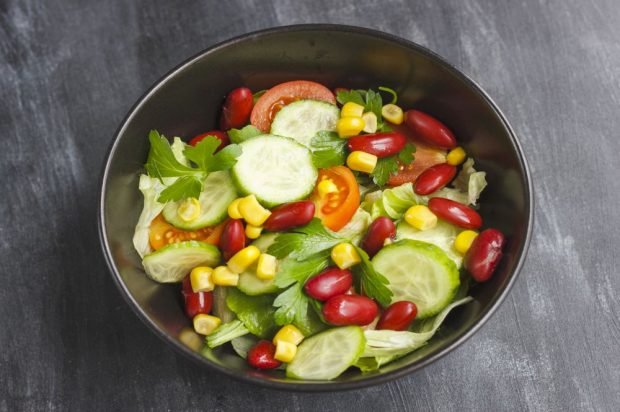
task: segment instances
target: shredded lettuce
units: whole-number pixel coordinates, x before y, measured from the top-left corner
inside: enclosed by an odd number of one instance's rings
[[[463,165],[461,170],[453,182],[453,186],[459,191],[467,193],[467,203],[475,206],[481,193],[487,185],[485,172],[479,172],[474,169],[474,160],[470,157]]]
[[[372,221],[371,215],[367,211],[360,207],[356,212],[348,223],[341,229],[336,233],[340,236],[347,239],[351,239],[352,243],[357,245],[366,231],[368,227]]]
[[[234,339],[245,335],[249,333],[249,331],[240,320],[236,319],[230,322],[221,324],[217,329],[206,338],[207,346],[211,349],[221,345]]]
[[[364,334],[366,338],[366,346],[364,352],[361,357],[355,365],[363,371],[368,371],[375,370],[387,363],[405,355],[419,348],[427,343],[437,331],[451,310],[458,306],[465,304],[473,300],[473,297],[465,297],[449,305],[436,316],[417,323],[411,331],[373,330],[366,330]]]

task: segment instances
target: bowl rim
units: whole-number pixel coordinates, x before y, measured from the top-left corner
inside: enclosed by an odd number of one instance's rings
[[[124,299],[144,324],[179,353],[195,362],[225,374],[235,379],[274,389],[304,392],[331,392],[357,389],[385,383],[405,376],[430,364],[443,357],[461,345],[477,332],[492,316],[511,290],[523,266],[530,243],[534,220],[534,201],[531,174],[521,146],[513,129],[500,109],[487,93],[473,80],[442,57],[429,49],[414,42],[395,35],[364,27],[319,23],[278,26],[255,31],[233,37],[215,44],[195,54],[173,68],[155,81],[137,100],[127,112],[117,129],[106,153],[100,176],[100,186],[98,210],[98,228],[100,244],[109,270]],[[524,241],[517,253],[518,257],[515,268],[504,289],[490,304],[475,324],[452,343],[421,360],[393,371],[371,375],[366,378],[350,381],[319,381],[311,383],[300,383],[270,380],[236,372],[210,361],[169,336],[146,314],[131,295],[114,263],[106,232],[105,206],[107,183],[111,162],[119,143],[119,139],[138,110],[152,95],[178,73],[210,54],[242,42],[270,35],[302,31],[328,31],[357,34],[378,38],[411,49],[439,62],[453,75],[465,83],[482,97],[499,118],[507,132],[524,174],[524,191],[527,202],[526,206],[527,226]]]

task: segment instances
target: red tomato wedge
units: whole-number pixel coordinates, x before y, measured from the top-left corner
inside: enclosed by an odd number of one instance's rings
[[[251,113],[250,120],[251,124],[264,132],[269,132],[274,115],[284,106],[294,101],[306,99],[325,101],[329,103],[336,104],[336,100],[334,94],[326,87],[316,82],[301,80],[296,80],[279,84],[273,87],[266,92],[257,100]]]
[[[414,183],[420,174],[430,167],[439,164],[446,162],[446,150],[430,146],[420,140],[415,138],[409,128],[404,125],[390,125],[393,129],[403,134],[415,145],[416,149],[414,154],[415,160],[409,165],[405,166],[401,165],[397,174],[390,177],[388,181],[388,185],[393,186],[398,186],[410,182]]]

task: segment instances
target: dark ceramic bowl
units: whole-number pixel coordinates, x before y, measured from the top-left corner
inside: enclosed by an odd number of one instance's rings
[[[410,373],[436,360],[460,345],[483,325],[507,295],[522,265],[531,234],[533,202],[530,177],[524,157],[514,132],[498,108],[479,86],[437,55],[414,43],[383,33],[362,28],[328,25],[306,25],[276,28],[242,36],[210,48],[187,61],[163,77],[135,104],[121,124],[106,159],[102,182],[99,217],[100,234],[103,250],[114,279],[126,300],[146,325],[175,349],[200,364],[233,377],[275,388],[314,391],[351,389],[388,381]],[[145,277],[139,257],[132,247],[132,234],[143,204],[137,181],[149,149],[147,136],[150,129],[156,129],[168,136],[190,137],[206,130],[214,129],[223,98],[229,90],[241,86],[260,91],[281,82],[296,79],[315,80],[330,87],[373,88],[382,85],[391,87],[398,92],[402,108],[415,107],[438,117],[454,132],[460,143],[476,160],[478,168],[487,172],[488,186],[481,199],[481,213],[487,226],[496,227],[508,236],[505,255],[492,280],[474,287],[469,291],[476,301],[454,311],[428,345],[374,373],[362,374],[352,369],[331,382],[310,382],[286,379],[280,371],[263,373],[248,368],[244,361],[225,348],[212,351],[204,356],[183,345],[177,337],[182,328],[190,324],[181,309],[178,286],[157,284]]]

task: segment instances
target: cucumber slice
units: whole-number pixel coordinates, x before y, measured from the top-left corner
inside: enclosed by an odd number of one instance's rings
[[[409,239],[421,241],[433,244],[441,248],[447,254],[449,258],[453,260],[458,268],[462,265],[463,256],[454,248],[454,241],[456,237],[462,230],[456,226],[442,220],[438,220],[437,225],[432,229],[421,231],[411,226],[407,222],[402,221],[397,225],[396,232],[396,240]]]
[[[362,328],[355,326],[347,326],[330,329],[315,335],[305,340],[299,345],[298,350],[291,363],[287,366],[286,373],[287,377],[308,380],[330,380],[337,377],[356,362],[365,349],[366,341]]]
[[[301,100],[289,104],[283,107],[275,116],[271,125],[271,134],[282,136],[289,137],[297,141],[308,148],[312,138],[320,131],[335,131],[337,122],[340,114],[338,107],[325,102],[313,100]]]
[[[460,285],[459,272],[455,264],[442,249],[429,243],[414,240],[404,239],[387,246],[380,250],[372,260],[374,268],[389,280],[388,288],[393,292],[392,302],[407,300],[415,303],[418,309],[417,319],[423,319],[436,315],[452,301]]]
[[[232,170],[235,182],[243,194],[254,194],[260,202],[269,207],[306,198],[312,191],[315,185],[318,173],[312,162],[311,152],[299,143],[285,137],[270,135],[262,135],[241,143],[242,153]]]
[[[274,283],[275,279],[263,280],[256,277],[255,269],[251,268],[240,274],[237,288],[248,295],[253,296],[264,294],[276,293],[280,290]],[[262,254],[266,252],[270,245],[274,243],[278,233],[266,233],[255,240],[252,244],[258,248]]]
[[[200,204],[201,211],[199,217],[191,221],[187,222],[180,218],[177,212],[181,201],[167,203],[163,210],[163,215],[166,221],[178,228],[188,230],[194,230],[220,223],[226,218],[228,205],[238,196],[230,174],[226,171],[210,172],[205,180],[203,189],[198,199]]]
[[[180,282],[195,266],[215,266],[220,262],[221,256],[218,248],[208,243],[197,241],[186,241],[168,245],[159,250],[144,257],[142,262],[146,273],[151,279],[161,283],[169,283]]]

